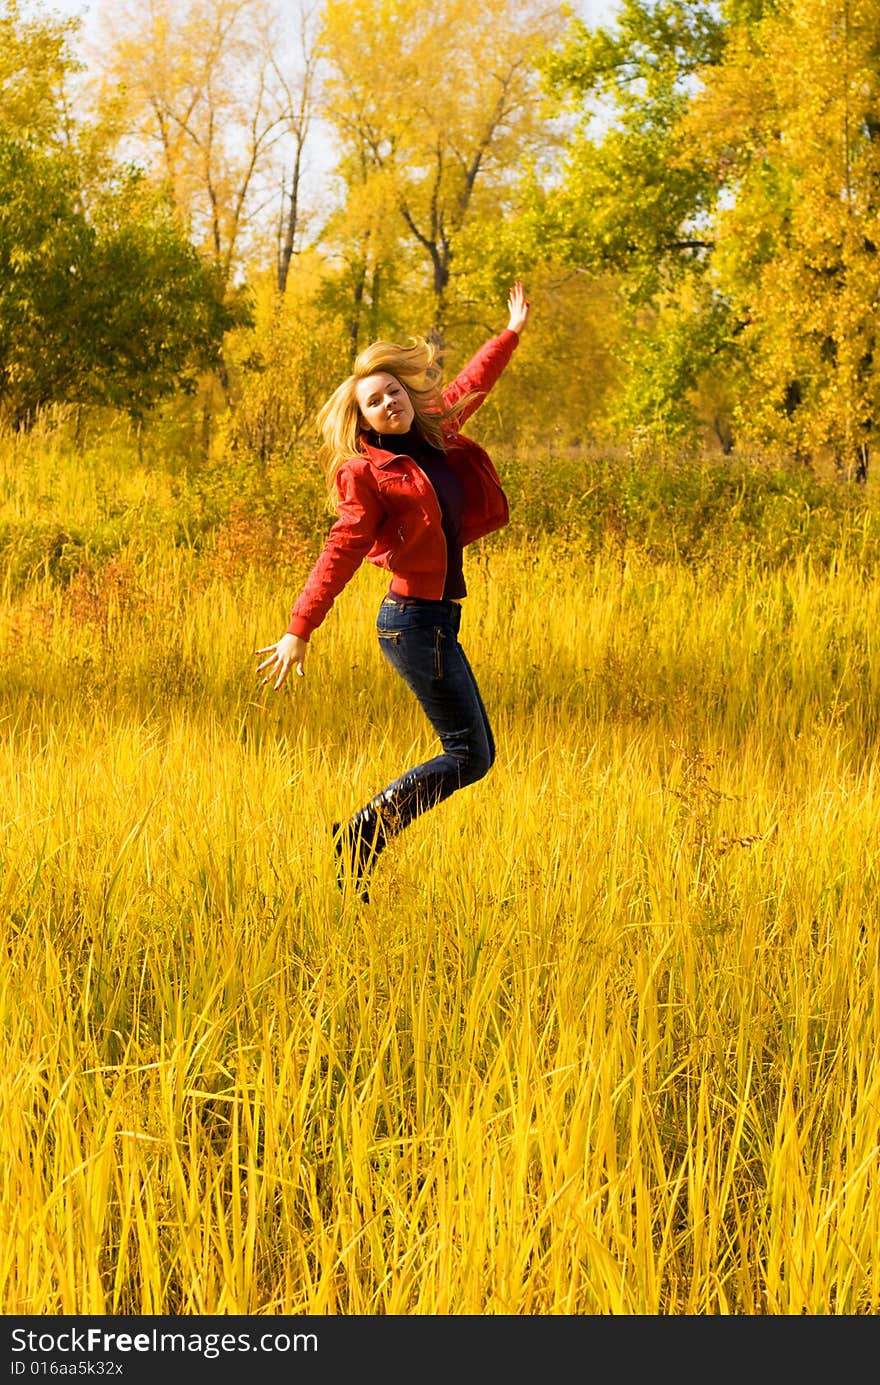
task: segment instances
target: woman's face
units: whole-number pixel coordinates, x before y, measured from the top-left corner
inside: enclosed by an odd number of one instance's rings
[[[408,394],[395,376],[384,372],[378,372],[359,381],[356,386],[355,394],[362,419],[368,428],[380,434],[403,434],[409,431],[414,418],[414,410]]]

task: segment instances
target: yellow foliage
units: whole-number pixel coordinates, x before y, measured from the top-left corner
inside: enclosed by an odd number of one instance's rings
[[[694,103],[685,128],[694,147],[728,179],[731,195],[719,214],[713,271],[719,290],[730,298],[743,329],[739,342],[746,364],[739,379],[739,432],[742,440],[776,438],[807,455],[827,445],[848,472],[860,469],[880,401],[875,363],[880,295],[880,158],[875,121],[880,94],[876,54],[880,36],[880,8],[875,0],[789,0],[758,23],[733,34],[720,67],[704,74],[704,89]]]
[[[489,205],[496,216],[506,188],[527,151],[541,144],[546,134],[534,58],[563,21],[558,7],[539,0],[521,4],[500,0],[477,6],[457,0],[416,8],[402,0],[388,0],[369,8],[349,0],[327,0],[322,41],[329,72],[326,83],[327,112],[342,144],[341,168],[348,189],[344,214],[338,218],[338,239],[359,245],[365,264],[384,266],[399,280],[404,264],[419,261],[433,300],[434,326],[445,327],[457,240],[477,208]]]
[[[230,343],[229,355],[232,381],[232,407],[225,421],[226,435],[232,447],[265,465],[271,460],[290,456],[299,441],[312,429],[317,409],[349,368],[350,344],[342,321],[320,305],[318,294],[325,277],[317,256],[298,256],[284,295],[279,295],[273,279],[266,274],[258,284],[254,297],[254,327],[240,331]]]

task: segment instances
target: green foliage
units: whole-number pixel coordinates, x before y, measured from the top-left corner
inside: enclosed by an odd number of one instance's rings
[[[193,387],[200,371],[218,363],[224,333],[243,316],[241,303],[225,301],[219,276],[202,261],[163,200],[136,169],[117,167],[95,147],[94,131],[71,132],[64,111],[64,83],[72,65],[65,49],[65,27],[26,23],[12,4],[0,20],[8,45],[0,66],[0,355],[0,411],[18,425],[30,423],[41,408],[60,403],[111,405],[141,419],[160,399]],[[22,93],[26,93],[33,117],[21,118]]]
[[[71,159],[65,154],[42,151],[0,136],[0,402],[17,420],[57,396],[67,364],[68,312],[78,276],[91,255],[94,234],[75,207],[76,183]]]
[[[140,418],[161,398],[193,387],[199,371],[217,362],[223,335],[241,314],[224,300],[217,274],[202,262],[157,195],[149,190],[136,172],[124,172],[108,187],[94,191],[88,211],[84,210],[79,163],[74,153],[39,150],[10,139],[0,140],[0,406],[16,423],[26,422],[48,403],[113,404]]]
[[[94,220],[97,228],[88,294],[82,302],[77,343],[90,342],[93,359],[87,376],[84,363],[81,388],[86,401],[116,405],[141,418],[161,399],[194,388],[200,372],[219,364],[225,333],[250,318],[244,295],[225,293],[221,272],[203,260],[175,222],[166,203],[147,187],[140,174],[132,172],[119,179],[95,210]]]
[[[614,28],[590,30],[581,20],[572,21],[563,47],[548,56],[543,67],[551,89],[583,95],[589,92],[611,97],[625,116],[644,116],[667,105],[676,94],[680,94],[687,78],[718,58],[723,44],[724,25],[717,4],[707,0],[623,0],[615,7]]]
[[[535,244],[551,245],[561,257],[593,273],[623,273],[631,293],[643,301],[701,261],[707,247],[703,217],[712,204],[713,184],[704,167],[683,148],[678,126],[689,102],[693,77],[704,65],[718,61],[723,30],[713,5],[625,0],[617,13],[615,30],[590,30],[579,21],[572,24],[565,46],[548,56],[543,68],[549,90],[581,114],[562,164],[562,176],[533,188],[528,214]],[[605,113],[597,120],[597,101]]]
[[[609,419],[620,432],[658,426],[666,437],[688,436],[703,423],[707,378],[721,368],[714,395],[726,397],[727,428],[742,445],[782,444],[800,459],[828,453],[845,474],[863,477],[878,424],[876,302],[880,292],[877,105],[880,12],[874,0],[794,0],[683,4],[670,0],[623,0],[612,28],[591,31],[579,22],[545,64],[547,85],[576,120],[560,176],[534,175],[523,186],[520,238],[532,242],[534,260],[549,253],[592,274],[614,272],[632,302],[649,311],[634,314],[624,350],[627,366]]]
[[[236,319],[236,312],[224,302],[217,274],[203,264],[162,203],[136,173],[128,172],[94,196],[88,214],[83,210],[78,161],[73,154],[42,151],[8,139],[0,143],[0,402],[6,414],[18,423],[32,419],[38,409],[50,403],[110,404],[141,418],[159,399],[194,385],[198,371],[216,362],[224,333]]]
[[[719,388],[731,354],[733,326],[728,304],[718,294],[709,292],[704,280],[697,280],[690,294],[682,290],[666,299],[654,311],[637,313],[623,337],[621,354],[626,370],[610,407],[611,426],[618,436],[634,432],[655,437],[659,441],[698,442],[711,416],[717,432],[725,426],[722,392]]]

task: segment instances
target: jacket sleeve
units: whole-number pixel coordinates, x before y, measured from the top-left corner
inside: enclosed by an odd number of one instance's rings
[[[338,517],[331,528],[321,553],[292,609],[288,632],[306,640],[323,621],[337,597],[361,565],[373,545],[385,511],[377,494],[365,477],[344,466],[336,477],[339,497]]]
[[[506,328],[498,335],[488,340],[443,391],[443,402],[447,408],[467,394],[474,392],[479,396],[470,401],[451,423],[455,431],[478,409],[503,372],[519,342],[518,333]]]

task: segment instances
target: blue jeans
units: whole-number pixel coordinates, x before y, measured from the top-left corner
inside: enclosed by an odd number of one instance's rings
[[[391,832],[398,831],[423,812],[486,775],[495,760],[495,746],[490,723],[474,676],[458,638],[462,609],[457,602],[387,596],[383,601],[377,616],[377,631],[381,652],[413,692],[439,738],[443,752],[414,767],[387,786],[372,802],[384,815]]]

